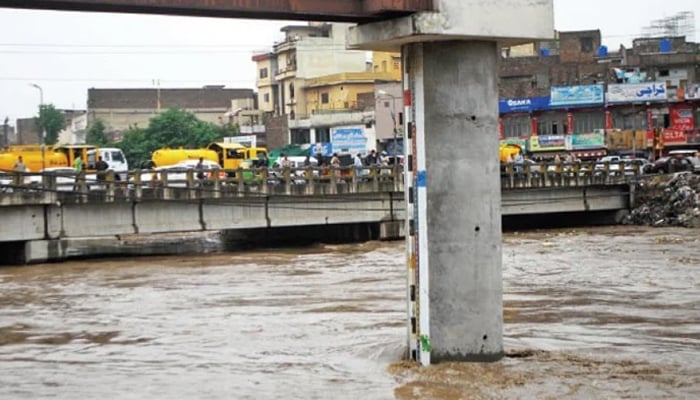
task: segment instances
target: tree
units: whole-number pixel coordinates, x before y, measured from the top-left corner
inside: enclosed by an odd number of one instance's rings
[[[65,128],[65,119],[63,113],[55,108],[53,104],[49,104],[47,105],[40,105],[39,110],[39,116],[35,118],[35,123],[39,133],[39,140],[41,143],[43,132],[46,132],[46,137],[43,143],[54,145],[57,141],[59,132]]]
[[[152,150],[149,148],[144,131],[138,128],[134,128],[125,132],[122,140],[119,144],[119,146],[123,151],[132,168],[139,168],[144,166],[142,165],[150,159]]]
[[[146,138],[154,150],[161,147],[170,147],[199,148],[204,147],[210,143],[220,139],[220,132],[215,125],[198,120],[194,114],[180,109],[169,109],[169,110],[155,117],[150,119],[148,128],[145,130]]]
[[[106,128],[105,124],[100,120],[96,120],[88,129],[86,135],[86,142],[90,144],[94,144],[101,147],[106,147],[110,143],[105,132]]]
[[[135,128],[125,132],[123,139],[119,144],[131,165],[140,166],[150,160],[152,152],[160,148],[166,147],[177,148],[181,147],[188,148],[204,148],[210,143],[219,140],[223,133],[216,125],[198,120],[194,114],[183,110],[171,109],[149,120],[149,127],[144,130]]]

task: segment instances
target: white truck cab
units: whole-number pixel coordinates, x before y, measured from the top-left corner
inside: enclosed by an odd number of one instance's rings
[[[127,174],[129,170],[128,163],[124,154],[120,148],[98,148],[99,157],[100,157],[109,165],[108,170],[115,172],[115,178],[123,181],[127,181]],[[88,150],[88,165],[94,167],[98,161],[98,157],[95,156],[95,150]]]

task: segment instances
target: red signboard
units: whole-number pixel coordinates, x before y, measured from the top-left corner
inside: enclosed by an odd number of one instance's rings
[[[605,113],[605,129],[613,129],[612,114],[611,112],[606,110]]]
[[[693,108],[689,106],[685,105],[679,105],[671,107],[670,112],[670,120],[672,128],[678,130],[690,130],[694,129],[695,125],[694,117],[693,112]]]
[[[573,113],[567,113],[567,134],[573,134],[574,132],[574,118]]]
[[[675,129],[671,128],[668,128],[663,130],[663,141],[664,145],[686,144],[686,135],[684,130]]]
[[[500,118],[500,116],[498,122],[499,140],[500,140],[504,139],[504,131],[503,118]]]
[[[538,122],[537,118],[533,116],[532,118],[531,116],[531,131],[532,135],[537,135],[538,133]]]

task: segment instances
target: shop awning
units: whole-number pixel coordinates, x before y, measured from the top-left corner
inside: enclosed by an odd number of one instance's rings
[[[572,153],[576,158],[580,159],[584,159],[599,158],[607,155],[607,151],[603,149],[601,150],[595,150],[575,151],[571,151],[571,155]]]

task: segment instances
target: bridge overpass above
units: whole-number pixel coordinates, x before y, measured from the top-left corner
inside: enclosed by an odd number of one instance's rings
[[[433,0],[261,0],[86,0],[0,0],[0,7],[72,11],[83,11],[198,16],[225,18],[237,18],[326,21],[331,22],[354,22],[361,23],[381,21],[405,16],[422,11],[433,11]]]

